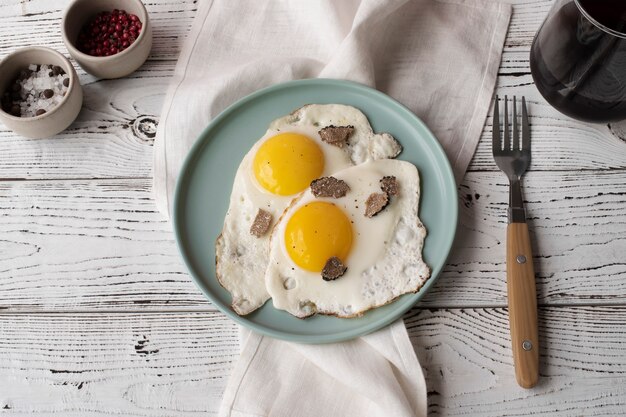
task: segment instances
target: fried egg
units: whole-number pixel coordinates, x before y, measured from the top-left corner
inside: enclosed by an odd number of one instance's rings
[[[269,297],[264,279],[269,257],[269,242],[270,230],[293,199],[308,188],[312,180],[322,176],[326,176],[356,164],[383,158],[393,158],[401,152],[401,145],[389,134],[375,134],[364,114],[354,107],[335,104],[322,105],[310,104],[272,122],[267,131],[252,147],[240,163],[235,176],[228,210],[225,217],[223,230],[216,242],[216,273],[218,281],[232,296],[232,308],[240,315],[248,314],[263,305]],[[351,130],[345,142],[337,142],[321,136],[325,128],[341,128]]]
[[[271,234],[270,260],[265,276],[266,286],[275,308],[285,310],[298,317],[305,318],[316,313],[346,317],[358,316],[370,309],[389,303],[404,294],[418,291],[430,276],[430,270],[421,257],[426,230],[418,216],[420,192],[419,174],[415,166],[409,162],[394,160],[377,160],[354,166],[333,174],[334,178],[345,181],[350,190],[341,198],[318,197],[309,189],[286,210]],[[343,275],[331,280],[322,278],[322,271],[331,258],[339,260],[345,268]],[[370,218],[364,214],[372,207],[366,203],[374,195],[388,199],[385,207]],[[394,177],[398,189],[387,194],[380,188],[383,177]]]

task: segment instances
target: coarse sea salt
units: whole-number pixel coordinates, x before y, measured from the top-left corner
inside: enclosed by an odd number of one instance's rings
[[[7,92],[3,95],[2,104],[4,111],[20,117],[32,117],[41,115],[50,111],[60,104],[68,90],[69,84],[69,76],[61,67],[50,65],[42,65],[30,64],[27,69],[22,70]]]

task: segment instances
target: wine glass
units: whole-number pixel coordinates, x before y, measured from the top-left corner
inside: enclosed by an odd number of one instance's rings
[[[579,120],[591,122],[604,122],[626,120],[626,0],[556,0],[546,19],[533,40],[530,57],[530,64],[532,76],[539,91],[550,104],[562,113]]]

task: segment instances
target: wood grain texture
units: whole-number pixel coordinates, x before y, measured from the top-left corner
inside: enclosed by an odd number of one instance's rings
[[[622,255],[626,249],[624,234],[626,214],[622,210],[626,193],[626,177],[620,172],[529,172],[523,179],[523,190],[533,250],[539,303],[623,303],[626,292],[626,266]],[[469,173],[460,188],[462,203],[460,209],[460,222],[454,249],[439,283],[428,297],[429,303],[437,298],[443,305],[482,305],[490,300],[494,306],[505,305],[504,293],[506,208],[508,204],[508,181],[505,174],[499,173]]]
[[[540,367],[540,382],[534,389],[526,390],[516,384],[509,347],[508,316],[506,309],[414,310],[405,320],[419,359],[424,368],[429,392],[429,415],[442,416],[517,416],[538,415],[561,416],[622,416],[626,407],[625,355],[620,352],[626,345],[623,324],[625,309],[612,307],[545,307],[539,309]]]
[[[0,282],[0,307],[22,310],[43,309],[99,309],[149,307],[154,303],[160,307],[204,306],[208,304],[188,276],[178,254],[170,224],[157,212],[151,197],[151,180],[126,180],[102,181],[91,182],[0,182]]]
[[[24,139],[7,130],[0,130],[0,177],[7,179],[78,178],[145,177],[151,176],[152,148],[156,126],[162,102],[163,94],[172,73],[172,67],[164,68],[163,62],[150,61],[130,78],[115,80],[93,80],[83,83],[84,97],[83,107],[76,121],[66,130],[57,136],[46,139]],[[152,128],[147,131],[141,127],[146,122],[152,124]]]
[[[601,170],[626,168],[626,123],[608,124],[591,124],[580,122],[566,117],[553,108],[545,101],[536,88],[529,73],[514,77],[502,76],[498,78],[497,95],[502,96],[525,96],[528,106],[532,146],[532,161],[528,170]],[[492,154],[491,143],[493,112],[490,111],[476,151],[469,167],[468,171],[497,171]]]
[[[170,226],[156,210],[151,195],[151,181],[142,179],[74,181],[0,181],[0,308],[20,311],[86,309],[112,309],[211,308],[186,272],[177,252]],[[626,171],[593,173],[531,172],[524,177],[524,191],[532,241],[539,303],[544,304],[601,304],[626,302],[626,266],[623,255],[626,251]],[[461,188],[460,224],[454,249],[440,280],[423,301],[423,305],[443,307],[468,306],[506,306],[506,279],[505,244],[508,183],[506,177],[498,172],[475,172],[468,174]]]
[[[512,223],[507,226],[507,252],[506,256],[507,280],[507,293],[511,344],[517,382],[522,388],[531,388],[537,384],[539,372],[538,363],[539,345],[538,341],[537,306],[536,287],[532,259],[532,251],[527,223]]]
[[[130,416],[183,416],[216,415],[222,390],[238,353],[237,330],[230,320],[215,312],[116,314],[0,314],[0,411],[7,416],[102,416],[112,414]],[[622,416],[626,400],[626,309],[609,307],[540,308],[541,366],[541,383],[532,390],[524,390],[516,385],[509,346],[507,310],[500,309],[413,310],[405,318],[411,339],[425,372],[429,394],[429,416],[489,416],[541,414],[553,416]]]
[[[188,416],[215,415],[227,377],[238,352],[238,339],[236,327],[233,322],[218,314],[180,314],[117,315],[94,314],[14,315],[0,315],[0,414],[4,416],[97,416],[112,415],[135,416]]]
[[[0,125],[0,179],[151,177],[153,139],[165,91],[172,75],[181,46],[190,28],[197,7],[194,0],[181,1],[160,1],[146,4],[153,26],[153,47],[149,59],[139,70],[127,77],[116,80],[99,80],[85,72],[75,64],[84,92],[84,106],[78,118],[66,131],[50,139],[34,140],[22,138]],[[17,48],[29,45],[41,45],[53,48],[68,56],[67,51],[61,40],[60,23],[62,11],[70,0],[51,2],[47,0],[5,0],[0,7],[0,58]],[[141,130],[146,123],[150,125],[147,134]]]

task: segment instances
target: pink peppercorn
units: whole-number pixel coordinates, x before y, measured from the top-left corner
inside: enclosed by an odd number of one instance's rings
[[[94,56],[109,56],[121,52],[130,46],[137,38],[142,28],[142,24],[138,17],[133,14],[129,14],[124,10],[115,9],[111,12],[101,12],[93,19],[83,26],[77,40],[77,45],[78,49],[87,54]]]

